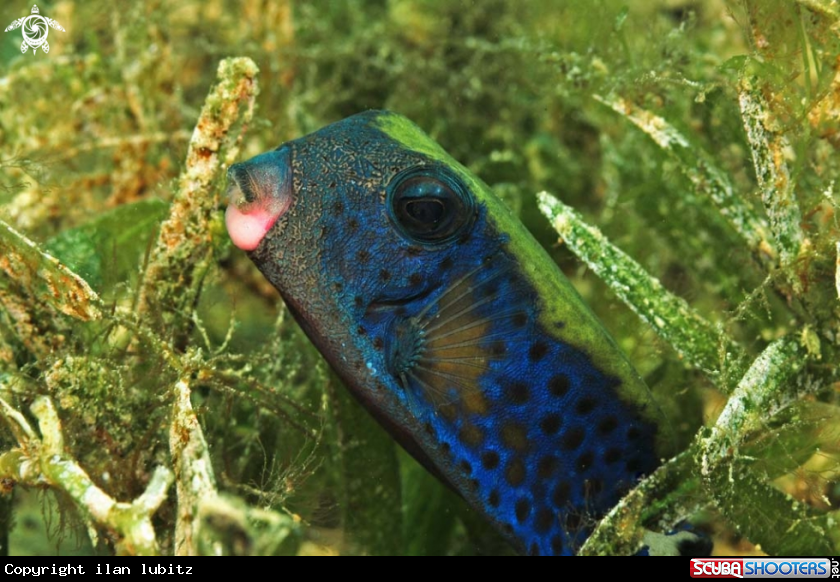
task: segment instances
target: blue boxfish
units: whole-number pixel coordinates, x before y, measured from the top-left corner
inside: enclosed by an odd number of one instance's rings
[[[573,555],[591,532],[592,525],[668,455],[668,429],[643,380],[549,256],[492,190],[405,117],[385,111],[369,111],[343,120],[229,168],[228,231],[235,245],[245,251],[279,292],[299,324],[356,397],[409,453],[486,517],[519,552],[540,555]]]

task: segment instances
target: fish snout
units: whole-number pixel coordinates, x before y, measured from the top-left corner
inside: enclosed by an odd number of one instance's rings
[[[293,198],[291,156],[289,148],[284,146],[276,150],[262,154],[244,162],[232,165],[227,172],[228,183],[227,192],[229,202],[226,212],[226,226],[233,243],[239,248],[246,251],[254,251],[269,231],[281,216],[290,209]]]

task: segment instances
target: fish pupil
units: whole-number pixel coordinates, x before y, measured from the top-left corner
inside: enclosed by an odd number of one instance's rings
[[[443,218],[446,210],[444,202],[440,200],[431,198],[416,200],[410,200],[405,203],[405,213],[418,223],[435,227]]]

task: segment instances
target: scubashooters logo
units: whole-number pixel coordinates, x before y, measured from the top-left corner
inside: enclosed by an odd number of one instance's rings
[[[691,559],[691,572],[690,574],[692,578],[743,578],[743,561],[739,559]]]
[[[23,41],[21,45],[21,52],[25,54],[31,46],[34,55],[40,47],[46,55],[50,49],[47,39],[49,31],[49,27],[64,32],[64,28],[54,20],[40,15],[37,5],[33,5],[30,16],[20,18],[12,22],[4,31],[7,32],[20,28],[22,29]]]
[[[696,558],[691,560],[690,567],[690,577],[696,578],[840,578],[840,569],[836,558],[751,558]]]

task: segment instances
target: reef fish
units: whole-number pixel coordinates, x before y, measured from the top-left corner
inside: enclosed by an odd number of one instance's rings
[[[658,465],[670,441],[661,415],[639,375],[546,252],[492,191],[408,119],[388,111],[371,111],[348,118],[231,167],[226,222],[230,236],[279,291],[295,318],[355,396],[414,457],[480,511],[522,554],[574,554],[591,531],[592,524],[618,502],[624,493]]]

